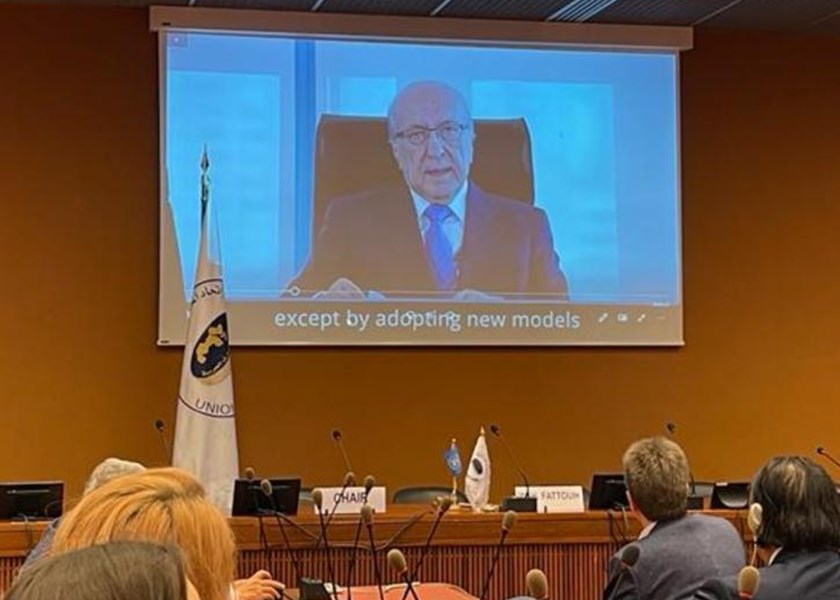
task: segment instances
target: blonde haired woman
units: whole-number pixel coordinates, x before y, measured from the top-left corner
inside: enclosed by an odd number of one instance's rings
[[[226,519],[209,501],[201,484],[188,472],[174,468],[150,469],[119,478],[85,495],[76,507],[64,516],[53,541],[53,554],[116,540],[143,540],[177,545],[184,554],[187,577],[196,587],[201,600],[230,600],[235,568],[236,549],[233,534]],[[248,599],[278,598],[283,586],[264,571],[238,583],[253,583],[256,577],[258,590],[249,589]]]

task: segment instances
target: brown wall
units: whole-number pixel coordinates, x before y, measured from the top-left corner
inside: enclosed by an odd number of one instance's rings
[[[838,282],[840,207],[840,40],[779,35],[701,32],[682,66],[684,273],[686,347],[679,349],[234,349],[241,463],[264,473],[298,473],[310,484],[338,482],[344,469],[328,432],[341,426],[359,474],[372,472],[392,488],[413,483],[448,482],[441,455],[451,436],[457,436],[466,455],[480,422],[500,422],[534,481],[585,482],[593,471],[617,468],[623,448],[635,437],[661,432],[664,421],[674,419],[698,478],[745,478],[771,452],[810,453],[819,442],[840,450],[840,286]],[[3,422],[0,437],[0,479],[56,477],[67,480],[75,493],[91,466],[109,453],[158,464],[162,454],[152,423],[159,416],[173,424],[181,351],[155,348],[158,250],[156,43],[144,10],[6,6],[0,9],[0,179],[3,319],[0,371]],[[497,444],[492,444],[495,498],[515,481]],[[426,391],[431,375],[447,384],[435,396]]]

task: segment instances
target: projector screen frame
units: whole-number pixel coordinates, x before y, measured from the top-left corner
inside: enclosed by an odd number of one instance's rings
[[[679,52],[693,49],[693,28],[686,26],[664,26],[518,21],[412,16],[387,16],[236,9],[152,6],[149,12],[151,32],[171,30],[200,31],[204,33],[279,34],[286,36],[316,36],[328,39],[367,39],[373,41],[397,41],[444,44],[450,43],[537,48],[553,47],[593,50],[670,51]]]
[[[676,100],[676,147],[680,149],[679,54],[693,48],[693,31],[692,27],[515,21],[412,16],[384,16],[234,9],[152,6],[149,10],[150,31],[161,33],[185,32],[304,38],[316,37],[327,40],[363,40],[381,42],[544,49],[573,49],[589,51],[615,51],[673,53],[677,58],[675,66]],[[332,346],[387,345],[412,346],[593,346],[660,346],[671,347],[684,345],[683,331],[682,270],[680,266],[677,282],[679,305],[664,310],[677,310],[679,324],[669,326],[671,341],[591,341],[559,342],[544,339],[505,341],[372,341],[367,343],[339,341],[317,342],[286,341],[276,342],[238,337],[231,343],[238,346],[278,346],[301,345]],[[182,278],[176,238],[164,236],[164,229],[175,230],[165,202],[160,202],[159,304],[157,346],[183,346],[186,337],[171,335],[177,326],[162,308],[182,301],[185,309],[183,324],[186,333],[186,301],[179,294]],[[160,35],[158,40],[160,114],[165,115],[166,64],[165,35]],[[678,165],[676,172],[677,261],[682,264],[681,215],[681,170]],[[159,122],[160,138],[160,164],[166,166],[165,119]],[[160,173],[161,198],[165,197],[168,175],[162,166]]]

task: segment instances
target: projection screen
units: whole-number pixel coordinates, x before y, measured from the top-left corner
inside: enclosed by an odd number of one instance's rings
[[[196,261],[199,230],[199,159],[206,146],[210,160],[211,200],[216,217],[232,341],[236,344],[565,345],[682,345],[678,83],[679,51],[690,45],[690,30],[663,28],[603,29],[557,27],[578,40],[574,43],[553,40],[547,24],[511,25],[477,22],[440,19],[274,16],[272,28],[243,25],[268,22],[256,11],[153,12],[152,27],[159,32],[161,195],[159,345],[182,344]],[[631,38],[629,43],[589,43],[601,35]],[[197,13],[210,24],[189,25]]]

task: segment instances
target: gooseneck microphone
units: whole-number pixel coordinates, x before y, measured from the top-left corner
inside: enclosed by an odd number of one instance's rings
[[[744,566],[738,574],[737,582],[738,598],[748,600],[753,598],[759,586],[760,578],[760,573],[758,569],[752,566]]]
[[[417,563],[414,567],[411,573],[411,580],[417,581],[425,559],[429,551],[432,540],[443,517],[451,507],[453,503],[451,496],[442,496],[436,508],[436,516],[428,535],[425,543]]]
[[[836,459],[827,451],[825,447],[819,446],[816,450],[817,454],[825,458],[837,467],[840,467],[840,462]]]
[[[354,582],[354,575],[357,562],[358,550],[362,526],[364,521],[360,513],[356,526],[353,544],[350,555],[348,567],[348,585],[347,590],[348,600],[352,600],[352,594],[351,590]],[[370,492],[375,485],[375,478],[371,475],[367,475],[364,480],[364,504],[367,505]]]
[[[495,550],[489,571],[484,582],[480,597],[480,600],[486,600],[489,587],[495,571],[496,566],[499,560],[501,551],[507,537],[516,522],[517,516],[516,512],[512,511],[507,511],[503,516],[502,521],[500,538]]]
[[[432,540],[443,517],[452,506],[453,501],[451,496],[443,496],[438,499],[434,509],[436,513],[435,519],[430,530],[417,562],[409,575],[409,579],[413,581],[417,581],[421,570],[430,548]],[[406,599],[409,589],[403,594],[402,600]]]
[[[638,544],[633,543],[626,546],[622,551],[619,557],[620,565],[619,571],[612,590],[610,593],[608,600],[614,600],[620,589],[620,585],[626,575],[634,578],[633,568],[638,561],[641,553],[641,549]]]
[[[288,518],[278,511],[273,492],[273,486],[267,478],[260,481],[260,488],[262,492],[269,500],[271,507],[270,513],[275,517],[285,548],[291,558],[296,579],[299,583],[302,577],[297,554],[292,547],[289,541],[283,522],[283,518]],[[258,507],[258,515],[260,510]]]
[[[333,429],[331,434],[333,439],[338,447],[343,459],[347,472],[353,472],[354,470],[352,467],[349,456],[343,443],[343,439],[342,432],[338,429]]]
[[[169,465],[171,464],[172,456],[172,452],[165,433],[166,425],[165,421],[159,418],[154,421],[154,428],[158,431],[159,437],[164,453],[164,464]]]
[[[502,509],[511,509],[520,512],[536,512],[537,508],[537,502],[536,498],[531,496],[530,491],[530,483],[524,471],[517,460],[510,447],[502,435],[500,427],[496,424],[490,424],[490,432],[500,441],[513,467],[525,485],[525,497],[521,498],[514,496],[507,497],[502,501]]]
[[[254,483],[255,475],[255,470],[251,467],[247,467],[244,472],[247,484],[247,488],[253,510],[258,520],[259,539],[261,547],[263,551],[263,557],[266,569],[269,569],[270,563],[270,548],[266,533],[264,521],[264,512],[260,509],[257,489]]]
[[[696,482],[693,471],[690,467],[690,460],[689,463],[690,495],[688,504],[688,508],[694,510],[702,510],[703,506],[703,501],[702,497],[698,497],[696,491]],[[668,437],[672,442],[677,443],[676,433],[677,427],[676,423],[672,421],[668,421],[665,425],[666,432]]]
[[[328,528],[339,506],[345,499],[345,493],[348,488],[356,485],[355,475],[352,471],[348,471],[345,475],[342,486],[337,499],[327,517],[326,522],[326,526]]]
[[[319,488],[312,491],[312,498],[318,513],[321,530],[321,539],[323,539],[326,556],[327,568],[328,574],[332,589],[333,600],[337,600],[337,586],[335,578],[331,552],[328,539],[326,525],[324,517],[323,500],[323,493]]]
[[[510,447],[502,435],[500,427],[495,424],[490,424],[490,431],[501,443],[512,464],[525,485],[526,491],[526,497],[531,497],[530,492],[530,483],[524,471],[517,460]]]
[[[382,577],[377,555],[377,551],[373,531],[373,508],[368,504],[364,504],[361,509],[361,518],[366,528],[367,529],[374,568],[374,573],[380,600],[384,600],[384,593],[382,585]]]
[[[548,587],[547,578],[544,572],[539,569],[531,569],[526,576],[526,589],[529,597],[533,598],[536,600],[547,600],[548,596]]]
[[[404,597],[410,593],[414,600],[419,600],[419,599],[413,587],[411,578],[408,573],[408,569],[405,556],[399,549],[391,549],[387,554],[388,565],[399,575],[406,585],[406,590]]]

